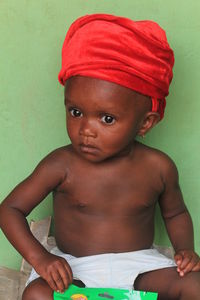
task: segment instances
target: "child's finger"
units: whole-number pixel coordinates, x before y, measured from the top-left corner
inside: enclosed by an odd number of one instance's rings
[[[69,271],[67,272],[66,268],[63,266],[63,268],[60,268],[59,271],[60,276],[62,279],[64,285],[64,289],[67,289],[70,283],[72,282]]]
[[[53,291],[58,291],[57,287],[53,279],[51,278],[47,280],[46,280],[48,284]]]
[[[188,255],[184,257],[182,261],[179,265],[179,267],[182,271],[183,270],[192,262],[192,256],[190,255]]]
[[[181,263],[183,259],[183,256],[180,254],[175,254],[174,259],[177,265],[179,266]]]
[[[198,260],[198,262],[192,269],[192,271],[197,272],[199,272],[200,270],[200,260]]]
[[[67,272],[69,279],[69,283],[71,284],[73,280],[73,274],[70,266],[66,263],[64,265],[66,273]]]
[[[184,267],[186,268],[181,269],[180,273],[184,272],[183,273],[184,275],[192,271],[193,267],[194,267],[194,263],[191,261]]]
[[[56,286],[56,289],[55,290],[60,292],[64,292],[64,283],[62,278],[59,272],[58,271],[54,271],[52,274],[52,278]]]

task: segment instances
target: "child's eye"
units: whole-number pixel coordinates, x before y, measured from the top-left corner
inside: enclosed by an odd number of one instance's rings
[[[82,114],[80,110],[74,108],[70,108],[72,109],[69,109],[69,111],[73,117],[78,118],[82,116]]]
[[[109,124],[113,124],[115,122],[115,118],[109,115],[104,115],[106,116],[103,116],[101,120],[103,121],[103,123]]]

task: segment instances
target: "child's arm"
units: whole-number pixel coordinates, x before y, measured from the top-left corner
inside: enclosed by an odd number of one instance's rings
[[[178,173],[176,168],[174,164],[171,160],[167,159],[163,165],[163,176],[164,190],[160,198],[159,202],[161,210],[162,215],[167,229],[170,239],[175,250],[175,260],[177,264],[177,270],[181,276],[191,271],[200,271],[200,260],[199,256],[195,253],[194,248],[194,237],[192,221],[189,213],[184,203],[178,180]]]
[[[16,187],[15,188],[0,205],[0,226],[8,239],[27,261],[33,266],[40,276],[44,278],[52,289],[62,291],[72,282],[72,273],[70,267],[64,259],[48,253],[42,245],[35,239],[30,230],[25,217],[53,190],[62,182],[65,176],[65,171],[63,166],[62,155],[58,152],[62,150],[58,150],[49,155],[41,162],[30,176]]]

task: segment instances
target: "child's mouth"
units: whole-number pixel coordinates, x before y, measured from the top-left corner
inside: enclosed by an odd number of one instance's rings
[[[98,149],[98,148],[92,145],[88,144],[82,144],[84,143],[80,144],[80,148],[81,152],[90,154],[95,155],[97,153]]]

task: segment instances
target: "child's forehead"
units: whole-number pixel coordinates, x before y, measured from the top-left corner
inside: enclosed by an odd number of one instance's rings
[[[73,105],[80,104],[84,106],[93,105],[97,107],[115,108],[117,110],[126,110],[134,108],[137,106],[148,105],[150,110],[151,101],[149,97],[142,95],[137,92],[130,89],[122,86],[118,84],[104,80],[96,78],[81,76],[75,76],[68,79],[65,85],[65,99]]]
[[[128,99],[135,99],[137,98],[141,95],[135,91],[112,82],[96,78],[81,76],[75,76],[70,78],[66,81],[65,88],[65,96],[68,97],[72,97],[81,94],[81,95],[85,95],[86,97],[90,95],[97,95],[99,99],[104,98],[106,97],[107,99],[115,97],[119,98]]]

